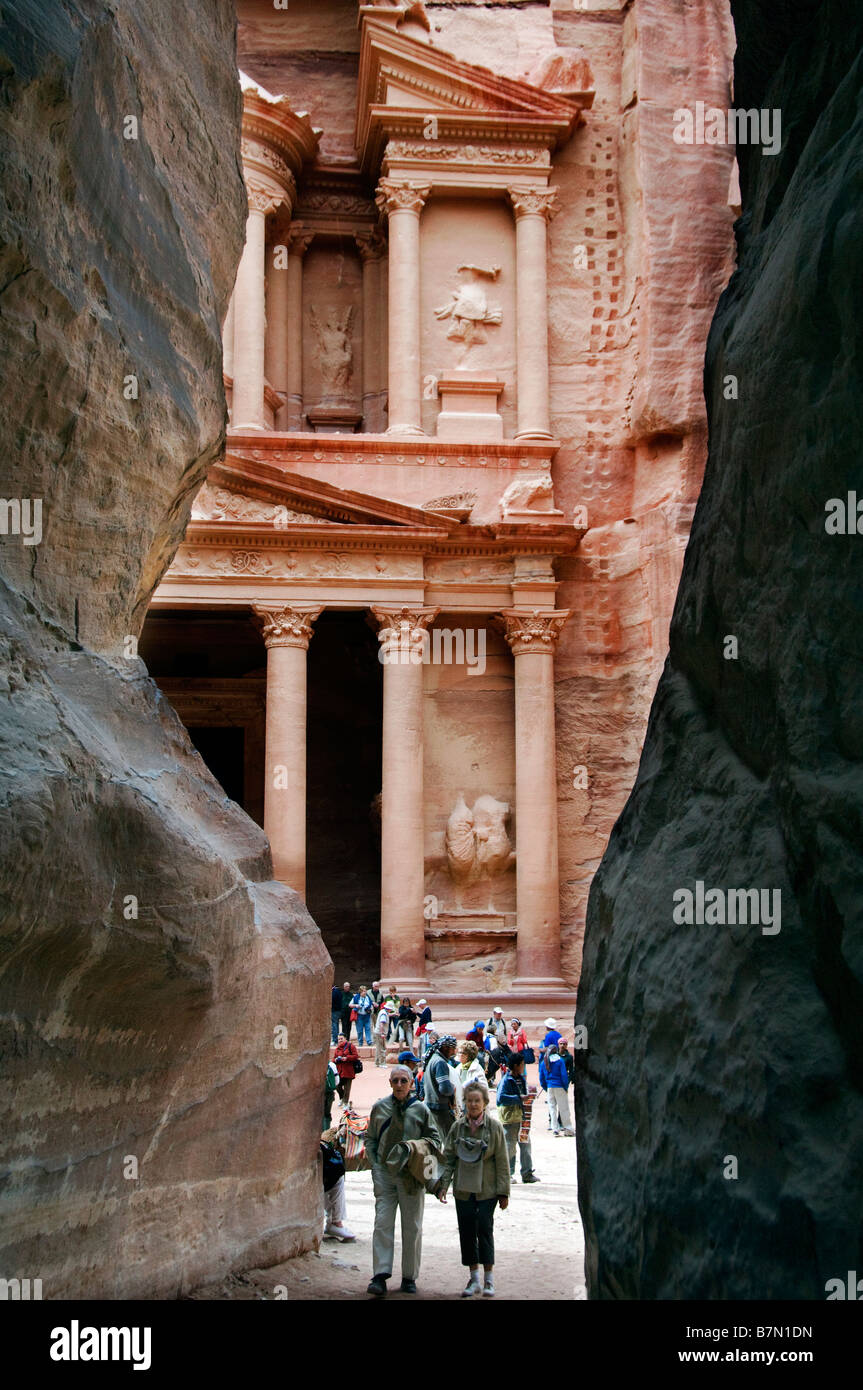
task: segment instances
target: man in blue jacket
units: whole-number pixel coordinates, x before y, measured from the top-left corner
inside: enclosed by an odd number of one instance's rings
[[[546,1090],[552,1129],[555,1137],[562,1135],[574,1136],[574,1132],[569,1108],[568,1095],[569,1078],[566,1066],[558,1051],[556,1041],[550,1044],[539,1065],[539,1078],[542,1089]]]

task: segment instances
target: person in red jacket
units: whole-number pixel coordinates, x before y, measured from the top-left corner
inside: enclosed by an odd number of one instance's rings
[[[352,1085],[356,1072],[356,1063],[360,1059],[356,1046],[346,1038],[345,1033],[340,1033],[338,1043],[334,1055],[334,1061],[340,1077],[340,1084],[338,1088],[338,1093],[344,1106],[349,1102]]]

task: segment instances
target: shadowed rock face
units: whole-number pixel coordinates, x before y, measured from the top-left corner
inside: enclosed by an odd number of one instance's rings
[[[863,488],[859,458],[863,416],[860,246],[863,241],[863,21],[853,7],[738,0],[735,106],[782,109],[782,151],[771,159],[752,146],[739,149],[744,215],[738,227],[740,263],[714,319],[705,365],[711,448],[672,625],[670,655],[655,699],[637,782],[592,885],[578,1020],[589,1028],[589,1050],[577,1086],[581,1204],[587,1237],[589,1294],[595,1298],[825,1298],[825,1282],[860,1267],[863,1200],[863,775],[863,704],[860,693],[863,535],[827,535],[825,502]],[[781,927],[674,924],[672,894],[699,881],[712,888],[781,889]],[[725,377],[738,377],[739,400],[724,399]],[[724,659],[728,635],[738,638],[738,658]]]
[[[3,904],[0,944],[0,1032],[4,1077],[0,1117],[0,1275],[42,1279],[44,1298],[166,1296],[239,1266],[273,1262],[317,1240],[320,1187],[316,1161],[329,963],[316,929],[295,894],[273,881],[264,835],[220,792],[138,659],[124,659],[124,638],[137,634],[149,597],[184,531],[191,499],[224,442],[225,418],[219,329],[242,245],[245,207],[239,160],[240,98],[235,69],[233,8],[227,0],[150,0],[147,5],[66,0],[63,4],[4,6],[0,28],[0,162],[4,170],[0,220],[0,488],[4,499],[42,499],[42,541],[28,546],[21,535],[0,536],[0,876]]]

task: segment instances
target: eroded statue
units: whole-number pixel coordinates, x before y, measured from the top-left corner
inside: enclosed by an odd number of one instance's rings
[[[470,264],[463,264],[458,267],[458,272],[466,277],[451,294],[450,303],[433,310],[438,320],[451,319],[446,338],[465,343],[466,348],[487,341],[484,324],[500,325],[502,318],[501,307],[489,305],[483,280],[496,280],[500,272],[500,266],[482,267]]]
[[[504,874],[515,860],[515,853],[506,829],[506,822],[510,813],[509,805],[488,794],[478,796],[472,809],[468,807],[461,793],[448,819],[445,839],[448,867],[454,882],[463,885]]]
[[[342,398],[348,396],[353,370],[353,349],[351,338],[355,309],[352,304],[340,316],[336,309],[328,309],[322,323],[313,307],[310,311],[310,320],[319,344],[318,359],[326,395]]]

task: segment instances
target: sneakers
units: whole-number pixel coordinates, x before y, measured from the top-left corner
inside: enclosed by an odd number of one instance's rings
[[[343,1242],[348,1242],[356,1240],[356,1235],[350,1231],[346,1225],[330,1224],[325,1227],[324,1236],[338,1239]]]
[[[571,1128],[565,1128],[562,1130],[562,1134],[567,1137],[575,1137],[575,1131]]]
[[[534,1173],[530,1173],[524,1176],[523,1176],[521,1180],[523,1184],[530,1183],[536,1183],[541,1181]]]
[[[482,1293],[482,1288],[478,1276],[472,1272],[469,1278],[467,1285],[462,1291],[462,1298],[470,1297]]]
[[[402,1278],[399,1292],[411,1294],[416,1294],[417,1290],[417,1286],[415,1280],[408,1278]]]
[[[484,1296],[495,1296],[495,1290],[493,1277],[487,1274],[485,1277],[484,1284],[482,1291]]]
[[[386,1282],[390,1275],[375,1275],[367,1287],[367,1293],[380,1297],[386,1295],[387,1291]]]

